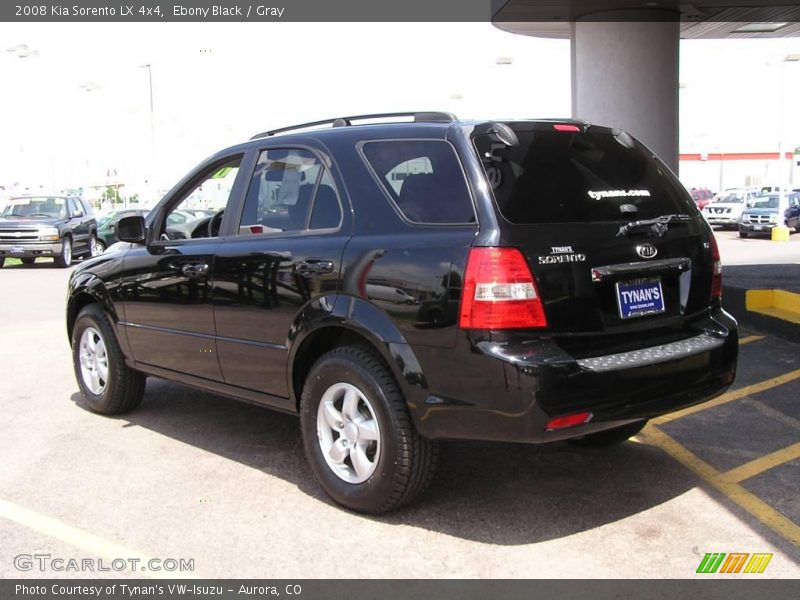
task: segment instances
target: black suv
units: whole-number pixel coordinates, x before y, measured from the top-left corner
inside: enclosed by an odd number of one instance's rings
[[[438,439],[492,440],[535,443],[568,440],[587,447],[618,443],[637,433],[649,418],[708,400],[724,391],[734,380],[738,346],[736,321],[721,308],[721,266],[715,238],[688,193],[664,164],[626,132],[577,121],[459,121],[447,113],[412,113],[413,122],[364,123],[355,116],[268,132],[210,157],[177,185],[148,216],[121,219],[117,234],[129,247],[97,257],[77,268],[70,279],[67,321],[77,379],[90,408],[108,415],[133,409],[141,400],[148,374],[299,415],[306,455],[323,488],[336,502],[359,512],[380,513],[410,502],[426,487],[436,464]],[[186,240],[175,236],[168,224],[173,210],[212,209],[218,212],[195,223]]]
[[[73,255],[93,256],[98,252],[97,241],[97,225],[90,203],[75,197],[43,196],[12,197],[0,215],[0,268],[4,265],[6,258],[19,258],[25,264],[33,264],[37,258],[52,257],[57,267],[67,267],[71,264]]]

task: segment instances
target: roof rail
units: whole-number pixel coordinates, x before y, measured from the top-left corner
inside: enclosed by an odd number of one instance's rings
[[[334,127],[351,126],[354,121],[388,118],[405,117],[413,117],[415,123],[451,123],[458,119],[454,114],[445,112],[397,112],[395,113],[381,113],[340,117],[305,123],[271,130],[257,134],[250,138],[252,140],[268,137],[289,131],[330,124]]]

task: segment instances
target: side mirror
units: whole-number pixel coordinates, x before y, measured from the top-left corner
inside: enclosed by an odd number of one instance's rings
[[[122,241],[137,244],[143,244],[146,240],[146,231],[144,218],[141,216],[128,216],[120,219],[116,226],[116,233],[118,238]]]
[[[84,214],[82,211],[78,210],[79,211],[74,212],[72,216],[72,218],[80,218],[84,216]]]

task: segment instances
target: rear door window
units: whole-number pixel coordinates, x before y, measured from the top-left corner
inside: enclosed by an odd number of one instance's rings
[[[590,126],[587,131],[557,130],[553,124],[508,123],[518,138],[518,144],[508,147],[490,132],[490,123],[476,128],[473,140],[500,212],[508,221],[518,224],[585,222],[647,219],[668,214],[697,215],[696,206],[689,195],[670,172],[643,146],[626,133]]]
[[[389,140],[363,143],[362,153],[371,169],[393,203],[406,219],[414,223],[429,224],[464,224],[475,222],[474,210],[461,165],[451,145],[447,142],[435,140]]]
[[[321,161],[310,151],[303,149],[276,149],[262,150],[249,186],[239,228],[239,235],[250,234],[275,233],[338,228],[342,219],[342,211],[332,177]]]

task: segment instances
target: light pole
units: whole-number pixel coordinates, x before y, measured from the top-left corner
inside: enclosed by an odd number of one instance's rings
[[[154,158],[155,148],[155,132],[154,109],[153,81],[152,78],[152,67],[151,62],[140,66],[140,68],[147,69],[148,75],[149,93],[150,113],[150,146],[147,163],[147,186],[152,193],[155,188],[153,180],[153,171],[155,162]],[[154,200],[150,197],[149,201]]]
[[[783,138],[785,123],[785,107],[786,101],[785,96],[786,80],[786,67],[787,63],[796,62],[800,61],[800,54],[795,53],[786,55],[781,63],[781,96],[780,119],[780,133],[779,137],[780,155],[780,160],[784,167],[782,190],[782,199],[785,198],[788,186],[791,185],[790,177],[791,171],[791,159],[787,160],[785,156],[786,152],[784,147]]]
[[[783,218],[788,206],[788,199],[789,175],[791,167],[791,159],[786,160],[784,147],[785,107],[786,67],[787,63],[800,61],[800,54],[787,54],[780,63],[781,71],[779,117],[778,148],[779,152],[778,163],[780,174],[780,183],[778,217],[777,225],[772,229],[772,241],[787,241],[789,237],[789,229],[784,226]]]

